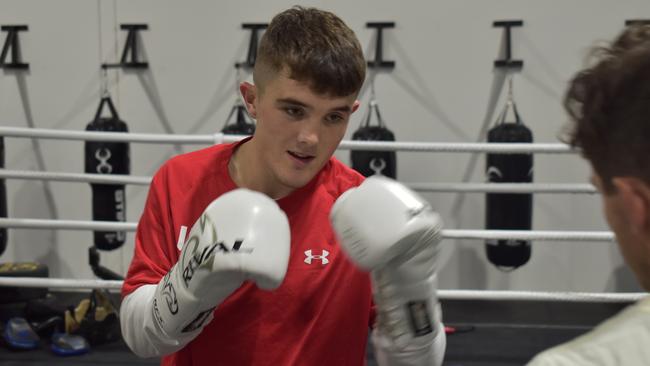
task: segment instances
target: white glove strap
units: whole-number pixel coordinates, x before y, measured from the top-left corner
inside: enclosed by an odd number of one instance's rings
[[[372,272],[373,291],[378,314],[376,330],[390,341],[393,349],[403,350],[411,346],[418,348],[430,343],[442,329],[440,322],[440,312],[436,295],[437,285],[437,277],[433,275],[418,283],[399,283],[394,280],[393,269],[389,266],[381,270],[376,270]]]
[[[442,365],[446,347],[446,336],[439,318],[439,316],[434,320],[438,324],[437,329],[440,329],[435,334],[435,338],[426,343],[417,345],[412,344],[402,349],[397,349],[392,340],[383,334],[377,329],[373,330],[372,335],[375,357],[379,366],[420,366],[425,365],[438,366]],[[435,314],[437,315],[442,314],[437,304]]]

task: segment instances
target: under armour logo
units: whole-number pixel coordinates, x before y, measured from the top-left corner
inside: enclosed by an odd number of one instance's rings
[[[110,150],[105,148],[100,148],[96,150],[95,156],[99,163],[96,168],[97,172],[101,174],[110,174],[112,171],[112,166],[108,162],[112,155]]]
[[[304,262],[308,264],[312,264],[312,260],[316,259],[317,260],[321,260],[322,265],[325,265],[329,263],[329,261],[327,258],[329,254],[330,253],[326,250],[322,250],[322,255],[314,255],[312,254],[312,250],[311,249],[304,252],[306,256]]]

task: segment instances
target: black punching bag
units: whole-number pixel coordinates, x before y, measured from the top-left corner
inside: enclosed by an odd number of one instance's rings
[[[4,179],[0,179],[0,217],[7,218],[7,201],[5,181]],[[4,228],[0,228],[0,256],[4,253],[7,243],[7,228],[2,227]],[[4,144],[4,138],[0,135],[0,168],[4,168],[4,157],[5,153]]]
[[[487,193],[486,198],[486,228],[490,230],[530,230],[532,223],[532,193]],[[486,166],[486,174],[488,182],[501,183],[528,183],[533,181],[533,157],[531,153],[502,154],[489,153],[487,157]],[[486,244],[486,251],[488,259],[496,266],[504,270],[512,270],[525,264],[531,256],[531,243],[527,240],[505,240],[487,239]],[[533,139],[531,130],[522,123],[514,105],[515,122],[505,122],[506,109],[499,120],[496,126],[488,131],[488,142],[497,143],[531,143]]]
[[[85,146],[85,172],[97,174],[130,174],[129,145],[125,142],[86,141]],[[91,184],[92,192],[92,206],[93,220],[106,221],[125,221],[126,204],[125,189],[124,184],[96,184]],[[128,132],[128,128],[125,122],[121,121],[109,96],[102,98],[94,119],[86,127],[86,131],[121,132]],[[94,231],[94,245],[101,250],[113,250],[124,244],[126,235],[124,231]],[[102,111],[105,104],[109,107],[111,114],[109,118],[101,117]]]
[[[377,174],[380,174],[391,178],[396,179],[396,155],[395,151],[377,151],[351,150],[351,161],[353,169],[366,177]],[[366,141],[395,141],[395,137],[392,131],[387,128],[380,115],[376,101],[372,100],[369,104],[369,110],[364,122],[361,125],[353,134],[352,139]],[[373,112],[375,113],[378,121],[378,125],[370,125]]]
[[[252,135],[255,131],[255,125],[248,116],[248,113],[244,105],[240,104],[236,104],[231,110],[225,124],[222,129],[221,132],[225,134],[232,135]],[[233,114],[237,114],[236,115],[235,123],[229,123],[230,120]]]

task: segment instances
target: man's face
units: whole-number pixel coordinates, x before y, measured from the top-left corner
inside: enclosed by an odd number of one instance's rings
[[[358,107],[355,94],[345,97],[332,97],[316,94],[305,84],[289,78],[283,73],[279,72],[277,76],[267,81],[262,93],[256,87],[249,84],[241,88],[253,88],[254,98],[248,98],[249,112],[258,120],[253,140],[260,163],[261,177],[266,180],[265,185],[273,191],[292,190],[306,185],[320,170],[336,150],[346,131],[350,116]]]
[[[623,196],[632,194],[623,189],[617,189],[617,187],[611,192],[606,191],[602,181],[596,172],[592,173],[591,181],[601,194],[603,206],[604,215],[608,224],[614,233],[622,255],[625,261],[631,268],[643,286],[647,289],[650,284],[647,283],[647,266],[646,239],[638,226],[630,216],[634,214],[634,210],[631,206],[630,197]]]

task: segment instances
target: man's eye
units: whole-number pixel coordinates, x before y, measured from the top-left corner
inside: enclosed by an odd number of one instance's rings
[[[301,108],[287,107],[285,108],[284,109],[286,114],[292,117],[299,117],[303,115],[303,112]]]
[[[344,120],[344,117],[339,114],[331,114],[326,117],[326,121],[332,123],[340,122]]]

